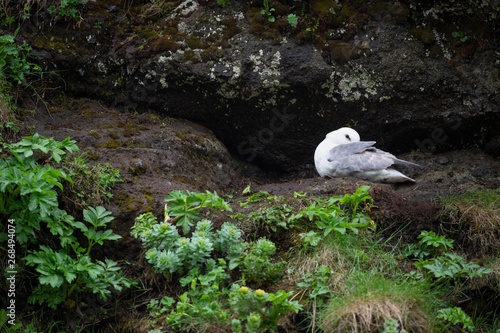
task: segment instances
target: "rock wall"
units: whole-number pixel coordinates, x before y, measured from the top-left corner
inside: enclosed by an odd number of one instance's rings
[[[36,60],[47,70],[59,70],[69,94],[99,99],[117,108],[142,112],[150,110],[166,116],[188,119],[210,128],[232,153],[244,160],[265,166],[267,170],[290,171],[311,171],[313,150],[329,131],[344,126],[354,127],[364,140],[376,140],[378,147],[396,153],[418,149],[431,152],[474,146],[485,148],[498,135],[500,102],[499,2],[473,0],[457,3],[452,0],[445,2],[329,0],[309,1],[269,1],[269,12],[262,14],[263,4],[259,1],[233,1],[232,5],[221,9],[215,1],[131,2],[109,1],[87,2],[82,9],[83,20],[79,22],[40,18],[24,25],[22,33],[32,46]],[[292,13],[298,22],[295,28],[288,20]]]

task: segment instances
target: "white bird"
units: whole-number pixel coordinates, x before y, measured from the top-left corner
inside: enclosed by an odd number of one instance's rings
[[[317,146],[314,156],[315,167],[321,177],[354,177],[377,182],[415,182],[415,180],[406,176],[400,172],[390,167],[397,164],[421,167],[417,164],[395,158],[395,156],[374,147],[375,141],[360,141],[360,136],[356,131],[350,128],[344,127],[327,134],[325,139]]]

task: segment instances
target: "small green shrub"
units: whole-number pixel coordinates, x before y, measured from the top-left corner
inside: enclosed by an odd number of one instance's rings
[[[30,266],[36,266],[36,271],[40,274],[38,278],[39,283],[28,300],[32,304],[37,302],[41,304],[46,303],[52,308],[56,308],[59,304],[65,302],[68,307],[73,307],[76,301],[72,299],[73,295],[88,291],[98,294],[104,301],[111,295],[110,286],[120,291],[124,287],[130,287],[133,281],[122,276],[121,270],[114,261],[107,259],[103,262],[98,260],[94,262],[90,256],[90,251],[95,244],[102,245],[104,240],[116,240],[122,237],[109,230],[100,230],[112,221],[111,212],[106,211],[104,207],[98,207],[84,210],[84,218],[90,227],[80,222],[74,222],[71,227],[81,230],[87,239],[87,248],[81,247],[79,243],[73,242],[57,252],[50,248],[42,245],[38,251],[29,251],[30,254],[22,259]],[[74,251],[71,255],[70,248]]]
[[[204,208],[211,208],[215,210],[223,210],[232,211],[232,209],[227,202],[218,196],[216,192],[212,193],[208,191],[205,193],[197,193],[186,191],[171,191],[164,201],[169,203],[166,209],[166,211],[169,215],[174,217],[172,223],[175,223],[183,228],[183,234],[186,235],[194,224],[194,220],[200,219],[202,217],[198,210]]]
[[[446,327],[452,325],[463,324],[463,328],[474,332],[475,326],[472,320],[461,308],[457,307],[451,308],[444,308],[439,310],[438,318],[445,319],[448,323]]]
[[[274,13],[275,9],[270,7],[268,1],[269,0],[263,0],[263,3],[264,9],[261,10],[260,14],[265,17],[267,17],[269,22],[275,22],[275,18],[273,15],[273,11]]]
[[[123,277],[119,268],[115,262],[107,259],[103,261],[94,261],[90,256],[91,249],[97,244],[102,245],[105,240],[115,240],[121,238],[110,230],[105,230],[106,226],[113,218],[103,207],[91,208],[82,212],[86,223],[78,222],[64,210],[59,209],[58,196],[55,188],[63,189],[62,180],[72,183],[71,178],[62,170],[50,165],[59,163],[67,158],[67,154],[78,150],[76,143],[68,138],[60,142],[36,134],[25,138],[19,142],[11,144],[1,143],[10,155],[0,161],[0,212],[16,222],[16,240],[21,246],[24,252],[30,253],[21,259],[28,265],[34,267],[38,275],[38,285],[33,290],[28,300],[31,303],[47,304],[53,308],[64,302],[68,306],[74,306],[80,294],[91,291],[100,295],[104,300],[110,296],[110,287],[120,290],[131,285],[132,281]],[[87,246],[83,248],[78,241],[76,231],[85,237]],[[45,229],[54,237],[49,238]],[[5,238],[5,232],[0,237]],[[43,245],[38,244],[43,241]]]
[[[218,7],[219,6],[221,7],[224,8],[231,5],[231,1],[229,0],[217,0]]]
[[[415,267],[422,269],[426,279],[430,279],[431,275],[439,281],[444,281],[448,282],[453,280],[456,284],[461,284],[461,277],[473,277],[491,273],[493,271],[488,268],[484,268],[477,264],[472,262],[467,262],[466,259],[461,256],[451,253],[445,253],[441,256],[424,260],[420,258],[418,262],[414,263]]]
[[[263,332],[269,329],[275,330],[277,322],[282,315],[290,310],[298,312],[302,307],[297,301],[289,301],[290,293],[280,290],[275,293],[268,293],[260,289],[254,291],[247,287],[234,282],[229,289],[227,283],[229,276],[226,272],[227,266],[223,259],[219,259],[217,263],[211,259],[207,265],[207,274],[202,274],[196,269],[190,271],[185,277],[180,280],[181,285],[189,289],[179,297],[178,303],[171,297],[164,297],[161,301],[152,300],[149,306],[153,317],[158,318],[169,313],[166,317],[166,323],[171,327],[178,330],[188,327],[192,329],[212,327],[220,330],[224,327],[231,327],[234,332],[243,332],[243,328],[248,332]]]
[[[33,73],[33,71],[40,72],[41,68],[38,66],[27,61],[28,55],[32,48],[24,41],[22,45],[15,44],[15,39],[20,28],[15,31],[14,36],[10,35],[6,35],[0,36],[0,90],[7,90],[14,84],[22,84],[25,80],[27,75]]]

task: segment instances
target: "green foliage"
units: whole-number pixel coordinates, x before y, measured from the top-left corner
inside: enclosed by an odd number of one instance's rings
[[[455,38],[459,39],[462,42],[464,42],[468,40],[469,36],[467,36],[467,34],[461,31],[454,31],[456,32],[452,32],[452,36]]]
[[[420,239],[419,243],[415,245],[415,244],[408,245],[403,254],[407,257],[413,256],[417,258],[424,258],[431,255],[436,256],[438,251],[436,250],[447,251],[453,248],[453,240],[448,239],[443,236],[438,236],[432,231],[427,231],[423,230],[417,238]]]
[[[298,23],[298,19],[296,15],[294,14],[290,14],[287,16],[287,20],[290,25],[295,28],[296,26],[297,28]]]
[[[82,211],[86,224],[77,221],[64,210],[59,209],[58,198],[55,188],[63,189],[62,180],[72,183],[71,179],[63,170],[54,168],[49,163],[58,163],[66,159],[68,154],[78,150],[76,143],[68,138],[60,142],[34,134],[33,136],[23,138],[20,142],[11,144],[1,144],[12,155],[0,161],[0,212],[16,222],[16,240],[26,250],[28,246],[37,245],[42,223],[55,238],[56,243],[44,235],[44,242],[51,245],[40,245],[37,250],[28,250],[29,254],[22,259],[29,266],[33,266],[38,274],[38,284],[29,298],[30,303],[46,303],[53,308],[65,301],[71,307],[74,303],[74,296],[89,291],[99,294],[105,300],[110,294],[110,287],[120,290],[131,285],[132,281],[123,278],[119,267],[112,260],[93,261],[89,253],[95,244],[102,245],[105,240],[115,240],[121,238],[110,230],[104,230],[113,217],[103,206]],[[74,232],[80,231],[86,239],[86,247],[81,247]],[[41,166],[35,156],[46,164]]]
[[[88,166],[88,154],[83,154],[73,154],[72,158],[63,164],[64,169],[74,182],[66,185],[67,191],[63,194],[79,209],[85,209],[89,206],[93,206],[102,205],[108,202],[113,196],[111,190],[114,186],[116,182],[121,182],[120,177],[119,170],[113,169],[109,163]]]
[[[229,0],[217,0],[218,7],[219,6],[221,7],[224,8],[231,5],[231,1]]]
[[[147,213],[139,216],[130,233],[136,237],[140,237],[144,245],[149,248],[146,252],[146,258],[156,272],[168,275],[178,272],[182,274],[188,270],[195,269],[203,269],[215,251],[225,256],[230,262],[229,266],[232,271],[238,267],[248,280],[264,283],[274,279],[282,270],[281,264],[273,264],[270,258],[276,251],[275,244],[263,238],[254,243],[246,243],[241,241],[241,231],[231,223],[226,222],[222,225],[221,229],[214,233],[211,221],[205,219],[197,222],[196,227],[191,237],[180,237],[174,224],[168,223],[157,224],[153,214]],[[195,198],[197,193],[191,193]]]
[[[53,14],[54,13],[62,17],[70,17],[74,19],[81,19],[80,10],[79,12],[79,7],[82,3],[82,0],[60,0],[55,6],[53,5],[48,8],[49,13]]]
[[[332,274],[331,269],[326,266],[321,266],[313,273],[309,273],[304,276],[303,281],[297,283],[297,287],[305,288],[308,292],[308,297],[311,299],[315,299],[321,296],[328,296],[332,293],[327,285],[329,279]],[[319,304],[321,307],[322,303]]]
[[[229,300],[231,311],[241,323],[241,325],[245,324],[246,332],[262,332],[267,329],[276,330],[276,325],[281,315],[290,310],[297,312],[303,307],[296,301],[289,301],[288,298],[293,294],[280,290],[275,293],[268,293],[260,289],[254,291],[247,287],[233,284],[229,296]]]
[[[471,331],[472,332],[475,328],[474,324],[472,320],[461,308],[457,307],[451,308],[446,308],[438,310],[438,318],[442,318],[448,322],[447,326],[451,325],[463,324],[463,328]]]
[[[309,19],[308,19],[306,31],[311,32],[315,32],[319,27],[319,17],[313,25],[312,21]]]
[[[299,235],[302,239],[303,245],[306,250],[310,247],[315,247],[319,244],[322,239],[322,237],[320,233],[314,231],[310,231],[307,233],[300,233]]]
[[[10,35],[6,35],[0,36],[0,90],[8,89],[13,83],[18,84],[22,84],[26,76],[34,71],[41,71],[40,67],[27,61],[28,54],[32,50],[25,41],[19,47],[14,41],[20,28],[15,31],[14,36]]]
[[[421,259],[418,262],[414,263],[415,267],[422,269],[427,280],[430,279],[430,274],[440,282],[443,281],[447,282],[453,280],[457,284],[459,284],[462,277],[469,277],[480,276],[491,273],[493,271],[488,268],[484,268],[477,264],[472,262],[467,262],[466,259],[461,256],[451,253],[444,253],[444,255],[438,257],[425,260]]]
[[[234,332],[242,332],[244,327],[247,332],[262,332],[268,329],[276,329],[277,322],[282,315],[289,310],[298,311],[302,306],[296,301],[289,301],[290,293],[280,290],[275,293],[267,293],[261,289],[254,291],[245,286],[241,286],[235,282],[229,289],[226,282],[229,276],[225,271],[227,269],[226,262],[220,258],[216,264],[214,260],[208,262],[208,273],[203,275],[196,269],[192,270],[179,282],[189,289],[180,296],[178,302],[169,297],[164,297],[161,301],[153,300],[148,307],[152,310],[152,316],[157,318],[167,313],[166,323],[175,329],[180,329],[184,327],[199,328],[209,325],[220,328],[224,325],[231,326]],[[171,308],[174,303],[175,307]]]
[[[40,222],[46,223],[53,235],[59,235],[62,247],[66,244],[72,232],[73,218],[58,208],[57,193],[53,187],[57,187],[62,190],[62,179],[72,182],[70,178],[64,171],[54,168],[50,164],[40,165],[34,157],[34,152],[39,152],[42,160],[59,162],[69,153],[79,150],[74,142],[68,138],[60,142],[56,141],[52,138],[48,139],[37,134],[23,139],[17,143],[3,145],[13,156],[0,160],[0,212],[16,220],[16,231],[17,241],[21,244],[25,244],[29,241],[36,241],[35,231],[40,229]]]
[[[407,331],[403,329],[404,330],[399,330],[399,323],[396,319],[392,318],[386,319],[383,325],[384,331],[383,329],[382,333],[406,333]]]
[[[284,263],[278,263],[276,264],[272,262],[270,257],[275,254],[276,250],[274,243],[265,239],[260,239],[255,243],[251,243],[248,250],[240,253],[240,256],[236,259],[231,260],[230,268],[233,269],[240,266],[240,270],[244,275],[246,280],[250,282],[254,282],[260,285],[265,284],[277,279],[281,275],[282,275]]]
[[[87,248],[81,247],[79,243],[75,240],[57,252],[50,248],[42,245],[38,251],[29,251],[30,254],[23,258],[28,266],[36,266],[36,271],[40,274],[38,278],[39,284],[34,290],[28,301],[33,304],[37,302],[41,304],[46,303],[52,308],[56,308],[59,304],[65,302],[69,306],[75,304],[71,297],[75,293],[90,291],[97,294],[105,301],[111,294],[110,287],[120,290],[124,287],[128,287],[134,282],[123,277],[120,269],[114,261],[107,259],[103,262],[98,260],[94,262],[90,256],[90,250],[96,243],[102,245],[104,240],[115,240],[122,237],[112,233],[112,230],[97,230],[106,226],[113,218],[102,206],[83,211],[85,221],[90,224],[90,228],[80,222],[74,222],[72,226],[81,230],[87,239]],[[73,249],[73,255],[69,252]]]
[[[275,18],[272,13],[276,10],[274,8],[270,8],[268,1],[269,0],[263,0],[264,9],[261,10],[260,14],[263,16],[267,16],[269,22],[275,22]]]
[[[368,210],[371,205],[373,200],[368,193],[369,186],[362,186],[354,194],[347,194],[342,197],[332,197],[326,200],[320,198],[310,204],[311,205],[292,217],[291,220],[296,220],[306,216],[310,221],[314,221],[319,229],[324,230],[324,237],[334,231],[344,235],[348,229],[357,234],[360,228],[368,228],[375,229],[375,223],[367,216],[363,212],[359,212],[358,209],[361,203],[365,203]],[[338,203],[345,205],[350,208],[350,217],[340,208],[336,205]]]
[[[182,226],[184,235],[186,235],[194,224],[194,220],[200,219],[201,215],[197,210],[204,208],[211,208],[217,210],[223,210],[232,211],[232,209],[227,202],[225,202],[222,198],[218,196],[216,192],[212,193],[208,191],[205,193],[195,193],[187,191],[173,191],[165,198],[165,202],[169,202],[167,209],[169,215],[174,217],[172,223],[176,223],[177,225]]]
[[[271,195],[266,191],[260,190],[260,191],[249,196],[243,201],[242,200],[238,201],[238,202],[242,208],[243,207],[251,205],[254,203],[264,201],[271,202],[276,200],[280,198],[280,197]],[[246,194],[250,193],[250,185],[243,190],[242,194]]]
[[[277,232],[279,226],[285,230],[289,228],[288,222],[293,208],[286,204],[283,205],[267,207],[251,212],[247,217],[255,223],[265,226],[268,231]]]

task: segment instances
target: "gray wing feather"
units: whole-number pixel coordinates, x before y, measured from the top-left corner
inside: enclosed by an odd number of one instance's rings
[[[328,160],[333,164],[336,170],[345,173],[384,169],[394,164],[396,157],[393,155],[373,147],[376,141],[370,141],[366,142],[360,141],[337,146],[330,151],[330,156]]]

